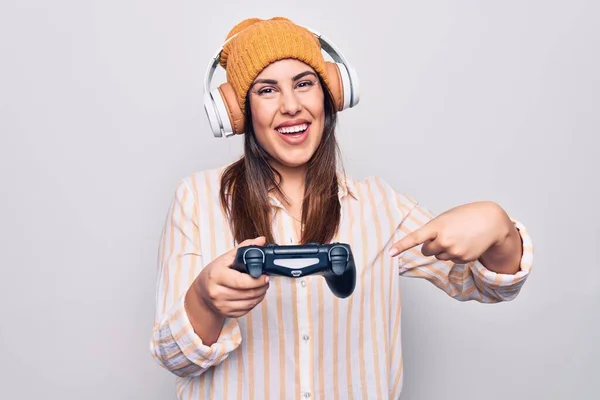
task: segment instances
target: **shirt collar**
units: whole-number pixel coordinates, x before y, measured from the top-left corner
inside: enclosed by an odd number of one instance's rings
[[[338,198],[340,202],[347,196],[349,195],[356,200],[358,200],[356,193],[356,189],[353,180],[348,177],[342,172],[337,172],[338,184]],[[269,201],[271,205],[275,206],[282,207],[281,201],[275,197],[273,193],[269,193]]]
[[[355,199],[358,200],[356,193],[356,189],[353,180],[342,173],[338,173],[338,197],[340,201],[346,196],[349,195]]]

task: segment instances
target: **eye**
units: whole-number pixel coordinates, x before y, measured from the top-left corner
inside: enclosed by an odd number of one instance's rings
[[[272,87],[264,87],[260,89],[257,92],[258,95],[270,95],[274,93],[275,91],[276,90]]]
[[[297,87],[302,88],[308,88],[314,85],[315,84],[313,81],[309,80],[304,80],[306,81],[300,81],[297,85]]]

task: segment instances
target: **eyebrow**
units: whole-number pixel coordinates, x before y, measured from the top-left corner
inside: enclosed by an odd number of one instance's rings
[[[300,79],[305,76],[309,75],[313,75],[316,79],[316,74],[311,71],[306,71],[297,75],[292,78],[293,81],[296,81]]]
[[[252,83],[251,87],[258,83],[275,85],[279,82],[277,80],[269,79],[257,79]],[[311,71],[305,71],[296,75],[292,78],[292,81],[296,81],[308,75],[312,75],[316,77],[315,73]]]

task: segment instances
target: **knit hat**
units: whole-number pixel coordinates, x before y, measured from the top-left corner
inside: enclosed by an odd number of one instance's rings
[[[240,109],[244,112],[246,96],[251,84],[261,71],[270,64],[281,59],[292,58],[303,62],[312,67],[325,83],[330,90],[325,63],[318,38],[310,31],[297,25],[287,18],[281,17],[276,17],[266,20],[255,18],[250,18],[240,22],[227,34],[227,39],[237,34],[236,36],[225,44],[220,56],[220,65],[226,69],[227,80],[235,92]]]

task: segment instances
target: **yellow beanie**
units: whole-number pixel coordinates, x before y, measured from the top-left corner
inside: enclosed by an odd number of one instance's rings
[[[227,80],[235,92],[240,109],[245,113],[245,101],[247,92],[257,75],[270,64],[281,59],[292,58],[303,62],[312,67],[329,87],[325,64],[318,38],[310,31],[297,25],[287,18],[281,17],[276,17],[266,20],[255,18],[249,18],[239,23],[229,32],[227,39],[237,34],[234,38],[225,44],[220,56],[220,65],[226,69]]]

